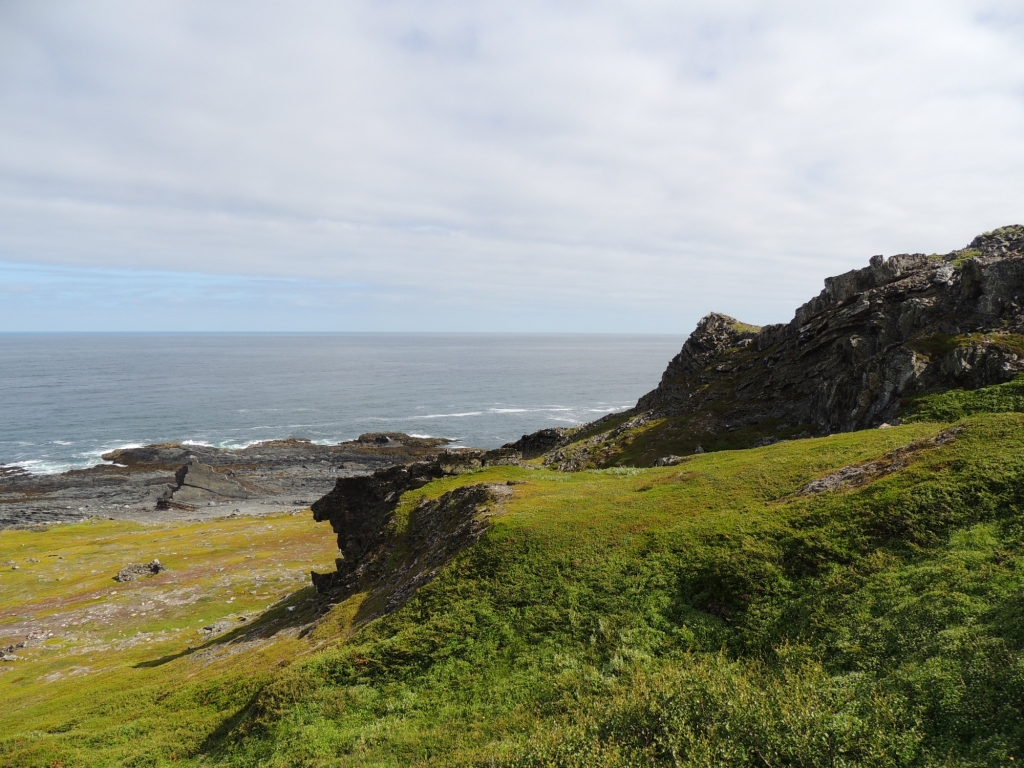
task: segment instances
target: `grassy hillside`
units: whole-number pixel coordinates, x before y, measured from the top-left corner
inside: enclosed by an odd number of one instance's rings
[[[352,595],[312,625],[313,604],[293,574],[312,560],[324,566],[333,553],[330,531],[300,517],[146,529],[109,523],[0,534],[0,562],[82,545],[103,532],[103,546],[121,548],[144,539],[188,550],[199,597],[156,622],[161,642],[116,645],[135,626],[98,625],[84,647],[44,646],[0,673],[0,765],[213,765],[290,766],[449,765],[564,766],[721,765],[778,766],[1012,765],[1024,755],[1024,415],[976,414],[953,425],[936,421],[697,456],[675,467],[564,472],[502,466],[434,482],[404,498],[398,525],[419,498],[439,496],[459,485],[514,481],[512,496],[490,512],[491,529],[395,613],[366,624],[353,623],[365,594]],[[69,592],[26,572],[0,575],[6,623],[46,614]],[[206,639],[196,627],[231,612],[244,596],[247,612],[277,602],[261,626]],[[267,566],[261,600],[250,601],[243,551]],[[138,602],[109,582],[82,585],[82,599]],[[157,580],[193,572],[167,556],[173,570],[132,588],[156,591]],[[265,525],[282,526],[258,542],[238,538]],[[288,558],[276,548],[291,541]]]

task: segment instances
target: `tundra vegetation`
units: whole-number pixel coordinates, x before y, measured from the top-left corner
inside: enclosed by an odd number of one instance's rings
[[[152,524],[106,521],[0,532],[0,764],[15,766],[587,766],[822,766],[986,766],[1015,764],[1024,752],[1024,225],[981,234],[967,249],[940,256],[900,254],[835,277],[786,324],[757,328],[716,313],[704,317],[654,389],[631,409],[574,430],[542,430],[451,472],[452,455],[339,482],[313,509],[335,528],[346,558],[339,561],[331,532],[305,514]],[[161,501],[170,509],[193,495],[187,472]],[[190,467],[212,493],[225,484],[212,467]],[[324,595],[308,586],[312,569]]]
[[[1024,382],[931,396],[909,404],[905,424],[692,456],[674,466],[555,472],[536,461],[448,476],[406,493],[393,520],[399,537],[419,502],[471,484],[512,484],[512,492],[486,510],[487,533],[458,554],[396,611],[372,618],[359,610],[370,588],[325,604],[309,588],[307,570],[328,568],[336,553],[329,532],[305,515],[154,525],[96,522],[0,532],[0,636],[11,638],[30,626],[37,635],[0,668],[0,765],[452,766],[982,766],[1015,764],[1024,754]],[[127,583],[111,580],[122,566],[157,558],[168,570]]]

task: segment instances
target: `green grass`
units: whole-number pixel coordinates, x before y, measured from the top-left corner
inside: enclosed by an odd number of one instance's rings
[[[940,333],[914,339],[907,343],[908,347],[932,360],[937,360],[943,358],[958,348],[965,347],[971,344],[989,344],[1010,353],[1024,357],[1024,336],[1019,334],[1001,333],[984,333],[964,334],[956,336]]]
[[[976,258],[982,254],[982,251],[975,249],[965,249],[957,252],[952,262],[955,269],[962,269],[967,262]]]
[[[519,480],[483,539],[461,553],[397,612],[367,624],[352,625],[365,594],[349,597],[305,637],[274,638],[206,664],[191,653],[142,670],[130,664],[92,676],[85,691],[66,681],[59,694],[25,677],[23,697],[0,713],[0,764],[317,766],[492,765],[519,766],[854,766],[1009,765],[1024,752],[1024,415],[972,416],[951,443],[918,453],[907,467],[855,491],[801,495],[803,485],[840,467],[862,463],[947,428],[930,422],[698,456],[675,468],[617,468],[570,473],[501,466],[433,483],[403,498],[402,511],[460,485]],[[310,524],[309,529],[329,541],[330,530]]]
[[[155,525],[104,521],[0,532],[0,647],[23,641],[30,631],[44,633],[0,667],[0,765],[150,765],[174,762],[171,757],[200,749],[206,736],[242,707],[289,657],[298,641],[289,625],[309,619],[309,568],[327,569],[337,550],[328,537],[310,525],[307,513]],[[156,556],[169,569],[160,575],[127,583],[116,583],[112,578],[123,565],[150,561]],[[241,644],[240,632],[276,634]],[[202,628],[221,622],[228,630],[208,635]]]
[[[1024,375],[1019,375],[1013,381],[999,385],[995,385],[974,390],[952,390],[942,393],[918,398],[909,402],[900,417],[906,422],[953,422],[979,413],[1024,413]]]
[[[736,321],[730,326],[735,330],[742,333],[757,333],[761,330],[762,326],[754,325],[738,321]]]

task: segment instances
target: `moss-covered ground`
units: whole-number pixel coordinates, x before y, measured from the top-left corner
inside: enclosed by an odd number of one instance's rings
[[[204,596],[144,627],[110,625],[91,638],[36,648],[0,675],[0,765],[107,765],[386,766],[422,765],[593,766],[691,765],[789,766],[1014,765],[1024,752],[1024,414],[978,414],[959,422],[956,439],[915,453],[905,467],[856,490],[802,493],[809,481],[946,430],[949,425],[931,422],[696,456],[675,467],[564,472],[501,466],[433,483],[403,498],[399,520],[420,500],[472,482],[516,482],[484,538],[461,553],[397,612],[363,625],[352,624],[364,595],[352,595],[313,624],[285,608],[308,599],[297,576],[316,562],[322,570],[334,555],[331,531],[299,516],[246,522],[253,530],[268,524],[286,526],[289,534],[245,542],[245,521],[146,529],[109,523],[0,534],[0,560],[41,561],[1,578],[5,625],[46,615],[52,601],[79,594],[82,606],[123,601],[130,606],[176,574]],[[120,554],[101,568],[87,562],[58,586],[42,568],[45,555],[81,548],[95,559],[105,545]],[[126,587],[108,581],[121,559],[144,561],[166,556],[170,572]],[[201,625],[242,611],[258,627],[205,638]],[[269,567],[255,597],[246,578],[245,554],[255,554]],[[237,525],[221,542],[204,543],[220,525]],[[138,631],[154,632],[152,642],[126,643]],[[128,556],[127,548],[145,537],[154,544]],[[287,557],[274,548],[294,541]],[[291,574],[269,587],[272,573]]]
[[[223,519],[202,523],[143,524],[94,520],[84,523],[0,532],[0,647],[26,643],[10,652],[18,659],[0,664],[0,765],[153,765],[199,749],[207,735],[247,701],[295,651],[297,627],[312,620],[317,607],[309,583],[309,570],[331,568],[337,545],[305,513]],[[128,563],[147,563],[156,558],[168,568],[158,575],[124,583],[113,581],[117,572]]]

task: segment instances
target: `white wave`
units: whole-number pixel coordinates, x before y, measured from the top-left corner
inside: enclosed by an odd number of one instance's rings
[[[212,443],[200,440],[187,439],[180,442],[183,445],[189,445],[205,447],[214,447]]]
[[[409,433],[409,436],[414,438],[427,439],[431,438],[432,436],[427,434],[423,434]]]
[[[409,417],[412,420],[447,418],[456,418],[478,416],[483,415],[483,412],[479,411],[475,411],[471,412],[454,413],[444,414],[434,414]]]
[[[215,447],[220,449],[235,450],[241,450],[262,442],[257,440],[251,441],[244,441],[240,442],[227,440],[229,441],[223,441],[215,445],[196,443],[190,443],[196,445],[204,445],[208,447]]]
[[[74,469],[84,469],[91,465],[86,464],[79,462],[57,461],[50,461],[41,459],[14,462],[14,464],[21,467],[28,472],[32,474],[43,475],[59,474]]]

